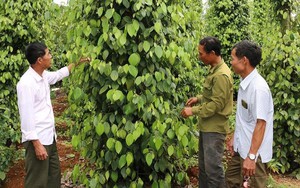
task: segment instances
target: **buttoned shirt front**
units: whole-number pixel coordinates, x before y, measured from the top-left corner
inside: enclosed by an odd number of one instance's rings
[[[259,149],[258,150],[257,156],[260,155],[263,163],[269,162],[272,158],[273,127],[273,101],[271,93],[268,85],[262,76],[254,69],[248,76],[241,81],[238,93],[237,103],[236,122],[236,126],[234,136],[234,150],[239,153],[242,158],[245,159],[250,149],[252,138],[253,133],[258,119],[265,120],[266,122],[266,126],[263,140]]]
[[[69,75],[69,71],[67,67],[65,67],[59,70],[54,72],[44,71],[41,77],[34,69],[30,67],[24,74],[21,78],[17,85],[17,89],[18,105],[20,115],[22,138],[22,143],[26,141],[37,140],[38,138],[43,145],[51,145],[53,142],[53,138],[56,137],[55,128],[54,117],[53,110],[50,97],[50,85],[55,84],[56,82],[61,80]]]

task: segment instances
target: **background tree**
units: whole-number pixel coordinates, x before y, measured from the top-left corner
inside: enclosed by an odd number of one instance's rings
[[[205,33],[208,35],[215,36],[219,38],[222,44],[222,56],[227,64],[229,64],[230,60],[231,49],[233,45],[240,41],[245,39],[249,39],[249,5],[247,0],[208,0],[208,7],[207,12],[205,18]]]

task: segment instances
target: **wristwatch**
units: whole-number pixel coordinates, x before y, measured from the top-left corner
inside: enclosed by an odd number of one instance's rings
[[[248,153],[247,157],[251,160],[254,161],[256,159],[256,155],[251,153]]]

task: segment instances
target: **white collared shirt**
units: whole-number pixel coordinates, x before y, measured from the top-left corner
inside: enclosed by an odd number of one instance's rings
[[[53,138],[56,137],[55,128],[54,117],[53,110],[50,97],[50,85],[55,84],[56,82],[61,80],[69,75],[69,71],[67,67],[62,68],[59,70],[54,72],[44,71],[42,77],[33,69],[30,67],[24,74],[21,78],[17,85],[17,89],[18,105],[21,123],[22,143],[26,141],[35,140],[39,139],[42,145],[51,145],[53,142]]]
[[[238,93],[237,103],[236,122],[236,126],[234,134],[234,151],[239,152],[240,156],[244,159],[246,158],[251,146],[252,136],[258,119],[266,120],[266,127],[263,140],[259,149],[258,150],[257,156],[260,155],[263,163],[269,162],[272,158],[273,127],[273,115],[274,109],[272,96],[268,85],[262,76],[254,69],[246,78],[241,81]]]

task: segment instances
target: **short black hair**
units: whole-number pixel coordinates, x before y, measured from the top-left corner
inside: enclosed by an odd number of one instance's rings
[[[256,44],[252,42],[247,40],[242,40],[244,41],[239,42],[233,46],[235,47],[231,48],[236,50],[236,55],[239,59],[243,57],[243,56],[247,57],[251,65],[251,66],[256,67],[260,62],[262,58],[262,52],[260,47]]]
[[[221,54],[221,44],[218,38],[209,36],[207,37],[206,37],[200,40],[199,44],[203,46],[204,46],[204,51],[205,49],[206,53],[211,53],[209,52],[214,51],[217,56],[220,56]]]
[[[45,51],[47,48],[47,47],[44,43],[40,42],[34,42],[30,44],[26,47],[25,52],[26,59],[28,60],[30,64],[35,64],[37,60],[39,57],[43,57],[46,53]]]

